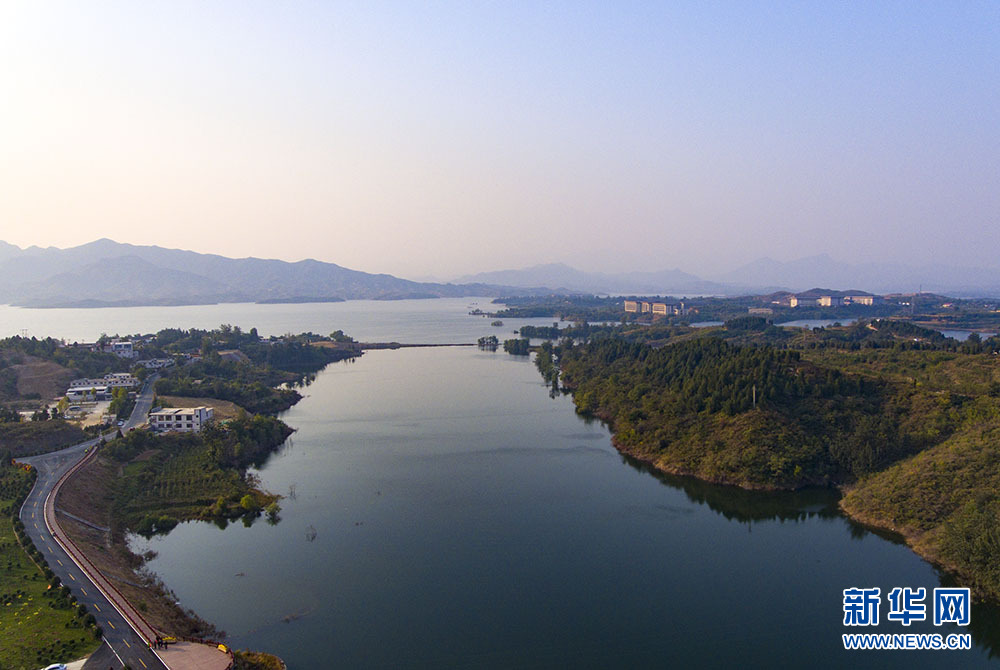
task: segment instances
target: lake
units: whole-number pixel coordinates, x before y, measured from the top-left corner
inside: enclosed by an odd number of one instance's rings
[[[245,329],[256,327],[262,336],[279,335],[309,331],[326,335],[340,328],[360,342],[396,341],[406,343],[474,343],[480,336],[494,334],[502,341],[523,325],[553,325],[553,318],[505,319],[503,328],[489,326],[493,319],[483,316],[469,316],[471,310],[496,311],[505,306],[492,304],[490,298],[448,298],[441,299],[385,301],[363,300],[334,303],[279,304],[231,303],[188,306],[161,306],[79,309],[31,309],[0,305],[0,337],[14,336],[26,331],[28,336],[61,338],[69,342],[96,340],[102,333],[123,335],[153,333],[166,327],[211,329],[223,324],[238,325]]]
[[[605,426],[576,416],[570,397],[551,396],[530,359],[468,347],[369,351],[358,360],[331,365],[304,389],[305,398],[281,417],[298,432],[257,472],[265,488],[284,495],[280,523],[227,526],[192,522],[134,548],[159,552],[150,564],[184,604],[228,632],[233,646],[277,652],[291,668],[808,667],[984,667],[1000,644],[1000,618],[995,607],[975,606],[972,615],[973,650],[960,652],[847,652],[842,649],[843,617],[843,588],[938,587],[949,580],[894,539],[869,532],[838,514],[836,491],[822,490],[783,494],[754,493],[660,474],[615,452]],[[101,332],[148,332],[172,325],[210,327],[225,321],[269,333],[342,330],[361,339],[413,342],[473,341],[484,334],[503,336],[524,323],[551,324],[551,319],[506,320],[502,329],[467,314],[472,300],[453,300],[284,305],[213,306],[214,313],[197,308],[123,308],[108,310],[30,310],[36,332],[90,340]],[[888,623],[868,632],[966,632],[962,627]],[[74,323],[78,311],[87,312],[87,323]]]

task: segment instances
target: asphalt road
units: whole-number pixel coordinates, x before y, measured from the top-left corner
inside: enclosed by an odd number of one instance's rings
[[[38,475],[35,485],[22,506],[20,516],[27,533],[47,561],[51,569],[71,591],[79,602],[85,604],[103,630],[105,639],[121,664],[127,664],[134,670],[166,670],[166,666],[149,648],[147,642],[131,625],[53,538],[43,513],[45,501],[60,478],[86,455],[88,449],[96,445],[100,439],[93,439],[60,451],[18,460],[31,464],[36,468]],[[135,408],[122,430],[126,431],[143,423],[152,403],[155,374],[147,382],[137,399]],[[64,662],[72,659],[49,659],[51,663]]]

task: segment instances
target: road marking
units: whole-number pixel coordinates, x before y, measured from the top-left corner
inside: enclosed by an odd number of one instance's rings
[[[123,642],[124,642],[126,646],[130,648],[131,645],[128,643],[127,639],[124,639],[123,637]]]
[[[94,605],[95,609],[99,612],[101,612],[101,610],[99,606],[95,603]]]
[[[139,660],[141,664],[142,664],[144,668],[148,668],[148,667],[141,658]]]
[[[38,527],[37,523],[35,523],[33,524],[36,529],[38,529]]]
[[[65,567],[64,566],[60,559],[56,559],[58,564],[63,567]]]
[[[69,573],[70,578],[75,581],[77,581],[76,580],[75,576],[71,573]]]
[[[81,591],[84,595],[88,595],[84,588],[81,587]]]
[[[109,620],[107,621],[109,625],[112,629],[116,629],[112,622]]]

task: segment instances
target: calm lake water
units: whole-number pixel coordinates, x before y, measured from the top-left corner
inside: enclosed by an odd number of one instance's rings
[[[396,341],[404,343],[472,343],[484,335],[495,334],[502,341],[523,325],[553,325],[552,318],[504,319],[504,327],[489,326],[493,319],[467,314],[474,308],[492,312],[502,309],[504,305],[493,305],[490,298],[451,298],[445,299],[387,301],[364,300],[330,303],[261,305],[252,303],[232,303],[212,305],[78,309],[29,309],[0,305],[0,338],[27,332],[28,336],[64,338],[69,342],[94,340],[102,334],[137,334],[154,333],[166,327],[211,329],[223,324],[237,325],[245,329],[256,327],[262,336],[281,335],[309,331],[326,335],[340,328],[359,341]]]
[[[991,648],[1000,649],[1000,620],[994,607],[973,607],[974,649],[962,652],[845,652],[842,648],[843,619],[842,590],[849,587],[936,587],[949,582],[903,545],[857,527],[837,512],[835,491],[765,495],[659,475],[617,454],[603,425],[578,418],[568,397],[551,397],[530,360],[467,347],[368,352],[356,361],[331,365],[304,391],[307,397],[281,417],[298,431],[258,472],[266,488],[285,495],[280,524],[182,524],[167,536],[135,543],[160,554],[149,564],[175,592],[182,603],[229,632],[232,645],[273,651],[293,668],[806,667],[982,667],[991,664]],[[75,310],[36,310],[38,332],[90,339],[100,332],[154,331],[170,325],[210,327],[224,321],[269,333],[343,330],[362,339],[436,342],[462,341],[550,320],[506,321],[503,330],[468,314],[469,300],[291,306],[215,306],[214,313],[193,315],[199,308],[130,308],[109,310],[97,321],[74,325]],[[963,628],[888,624],[884,622],[871,632],[966,632]]]

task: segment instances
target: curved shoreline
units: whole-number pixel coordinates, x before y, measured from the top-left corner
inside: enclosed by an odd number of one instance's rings
[[[849,483],[835,486],[842,495],[836,506],[844,518],[863,527],[870,532],[891,534],[922,560],[934,567],[952,575],[960,582],[969,586],[979,597],[989,600],[996,600],[975,587],[975,580],[955,565],[942,559],[938,553],[922,539],[928,536],[929,532],[917,533],[898,528],[885,520],[868,516],[850,509],[849,505],[845,505],[846,495],[853,487]],[[742,490],[763,493],[774,493],[789,492],[815,487],[807,486],[796,489],[778,487],[748,486],[724,480],[707,478],[683,469],[666,467],[645,455],[636,453],[620,444],[611,428],[611,445],[621,454],[647,465],[657,471],[672,476],[686,477],[715,486],[734,487]],[[816,486],[815,488],[829,488]],[[607,425],[607,421],[601,420]]]

